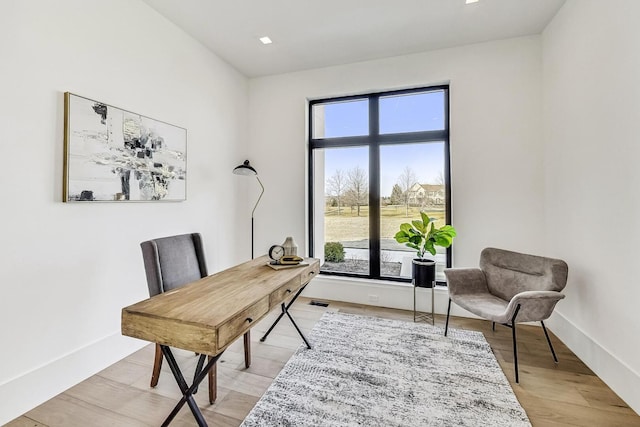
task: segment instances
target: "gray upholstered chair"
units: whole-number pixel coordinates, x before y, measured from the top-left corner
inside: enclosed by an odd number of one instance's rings
[[[195,281],[208,275],[201,235],[196,233],[165,237],[146,241],[141,243],[145,270],[150,297],[182,286],[188,283]],[[156,343],[154,366],[151,381],[151,387],[155,387],[158,382],[163,356],[160,345]],[[216,365],[209,372],[209,398],[211,404],[216,400]],[[245,355],[245,365],[248,369],[250,362],[250,338],[247,332],[244,337]],[[198,369],[202,369],[203,358],[201,357],[199,362]]]
[[[447,335],[450,310],[452,301],[461,307],[476,315],[493,322],[493,330],[497,322],[512,328],[512,332],[515,372],[515,381],[519,383],[516,335],[516,322],[540,321],[555,362],[558,361],[547,331],[543,321],[551,315],[557,302],[565,297],[561,292],[566,284],[568,272],[567,264],[562,260],[531,255],[493,248],[485,248],[480,255],[480,268],[467,268],[445,269],[449,292],[449,299],[445,329],[445,336]]]

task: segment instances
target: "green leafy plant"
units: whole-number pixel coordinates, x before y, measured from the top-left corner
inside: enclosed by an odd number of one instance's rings
[[[345,258],[345,253],[343,245],[339,242],[326,242],[324,248],[325,256],[325,260],[329,262],[343,262]]]
[[[424,254],[428,252],[433,255],[437,254],[435,246],[440,246],[446,248],[450,246],[454,238],[457,234],[455,228],[450,225],[445,225],[437,229],[434,223],[435,219],[429,217],[426,213],[421,212],[421,220],[414,220],[410,223],[404,223],[400,225],[400,229],[393,238],[399,243],[404,243],[406,246],[416,250],[419,258],[424,258]]]

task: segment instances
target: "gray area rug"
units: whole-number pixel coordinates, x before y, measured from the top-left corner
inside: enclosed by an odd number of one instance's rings
[[[240,427],[305,426],[508,426],[531,426],[526,416],[483,335],[479,332],[450,329],[448,338],[443,336],[443,330],[429,325],[331,312],[326,312],[310,334],[311,350],[302,345],[292,357],[244,421]]]

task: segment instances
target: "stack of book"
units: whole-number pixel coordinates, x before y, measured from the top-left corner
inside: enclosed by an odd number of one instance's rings
[[[288,268],[293,268],[301,266],[310,265],[306,262],[303,262],[303,258],[293,255],[286,255],[276,261],[271,261],[268,265],[272,268],[278,270]]]

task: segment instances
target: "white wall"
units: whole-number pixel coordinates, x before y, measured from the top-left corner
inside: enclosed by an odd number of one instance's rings
[[[292,234],[303,248],[306,244],[306,99],[310,99],[450,82],[451,88],[451,152],[453,223],[460,233],[454,245],[454,266],[476,266],[480,249],[490,245],[563,258],[571,266],[566,296],[550,320],[550,328],[634,409],[640,412],[640,342],[637,337],[640,326],[636,308],[640,290],[633,271],[640,233],[638,192],[640,173],[634,162],[639,158],[640,112],[640,30],[637,25],[640,3],[634,0],[609,2],[569,0],[541,37],[527,37],[250,80],[250,151],[259,164],[267,192],[256,220],[258,253]],[[407,308],[412,304],[404,287],[320,277],[308,287],[307,296]],[[446,306],[446,294],[436,291],[436,312],[442,312]],[[368,298],[371,294],[380,298],[377,304]]]
[[[438,84],[449,82],[451,98],[451,153],[453,224],[460,233],[454,244],[453,261],[455,266],[477,266],[481,248],[491,245],[536,253],[543,252],[541,232],[543,221],[542,131],[541,116],[541,60],[540,37],[533,36],[334,67],[254,79],[250,80],[250,150],[267,189],[256,219],[257,249],[264,252],[271,244],[281,242],[286,235],[293,235],[302,249],[306,244],[306,166],[307,161],[306,106],[307,99]],[[336,285],[335,297],[339,300],[341,285]],[[308,288],[311,295],[317,282]],[[361,302],[368,303],[366,294]]]
[[[249,258],[248,201],[236,196],[247,191],[249,182],[231,173],[233,167],[245,159],[248,94],[248,80],[144,4],[133,0],[90,1],[86,0],[32,1],[9,0],[0,2],[0,140],[3,184],[0,259],[0,425],[128,354],[143,343],[120,336],[120,309],[148,296],[139,243],[145,239],[177,233],[200,231],[205,240],[210,272]],[[188,128],[188,158],[187,201],[179,203],[62,203],[63,123],[63,92],[68,91]]]
[[[637,0],[617,0],[610,2],[591,0],[569,0],[543,33],[543,51],[545,150],[545,239],[547,250],[553,255],[566,259],[569,265],[569,280],[566,290],[567,298],[559,304],[551,323],[554,332],[634,409],[640,413],[640,318],[637,313],[640,294],[637,269],[640,235],[640,93],[640,29],[638,23],[640,4]]]

